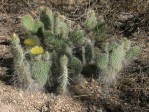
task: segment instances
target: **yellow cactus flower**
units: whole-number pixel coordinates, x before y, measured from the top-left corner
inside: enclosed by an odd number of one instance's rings
[[[24,40],[24,44],[28,46],[33,46],[37,45],[37,40],[34,38],[29,38]]]
[[[31,54],[34,55],[38,55],[43,53],[44,51],[43,47],[41,46],[36,46],[31,49]]]

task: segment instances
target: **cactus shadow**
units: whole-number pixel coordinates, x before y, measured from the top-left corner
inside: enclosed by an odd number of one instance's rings
[[[12,84],[12,80],[11,82],[13,75],[13,66],[12,68],[13,62],[13,58],[8,58],[6,59],[0,59],[0,65],[3,69],[3,67],[6,68],[6,74],[5,74],[1,76],[0,75],[0,80],[4,81],[6,85],[7,83],[8,85]]]

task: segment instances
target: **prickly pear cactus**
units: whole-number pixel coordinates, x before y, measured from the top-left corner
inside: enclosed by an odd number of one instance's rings
[[[104,45],[104,49],[103,47],[105,53],[101,53],[97,58],[97,67],[99,68],[100,72],[101,73],[99,78],[104,84],[109,86],[110,85],[114,83],[115,81],[116,83],[116,79],[119,75],[118,74],[122,69],[124,66],[126,61],[134,60],[133,59],[134,57],[138,55],[140,51],[140,47],[139,46],[131,47],[131,43],[130,41],[126,39],[123,39],[119,42],[114,42],[106,43],[108,44]]]
[[[82,66],[84,67],[88,65],[92,65],[98,67],[100,73],[101,81],[105,83],[112,83],[116,78],[123,67],[125,61],[129,61],[134,59],[140,52],[139,46],[131,47],[131,42],[125,38],[121,40],[112,42],[103,41],[107,38],[106,33],[106,26],[105,21],[103,16],[96,17],[95,10],[89,9],[87,13],[87,17],[84,25],[82,28],[78,24],[73,30],[73,26],[70,22],[66,22],[68,19],[57,12],[57,13],[52,12],[50,9],[42,7],[39,14],[40,19],[34,19],[31,15],[26,15],[22,17],[22,24],[26,30],[27,36],[24,42],[25,47],[21,47],[19,38],[13,35],[12,42],[12,52],[14,56],[15,63],[14,68],[15,68],[16,80],[18,80],[19,84],[23,83],[25,87],[30,87],[35,81],[40,88],[44,88],[47,83],[53,78],[54,82],[56,82],[58,86],[59,92],[66,93],[68,84],[68,79],[80,74],[82,70]],[[103,46],[98,44],[103,43]],[[71,70],[68,72],[68,68]],[[58,74],[55,76],[52,74]],[[72,74],[72,77],[68,76]]]

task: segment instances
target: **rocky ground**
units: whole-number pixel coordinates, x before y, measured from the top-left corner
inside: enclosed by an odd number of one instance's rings
[[[35,1],[27,0],[0,0],[0,81],[1,79],[0,88],[0,108],[1,112],[149,112],[149,51],[149,1],[132,0],[128,1],[121,1],[113,0],[111,3],[109,0],[105,1],[93,0],[89,2],[89,0],[80,0],[78,3],[78,0],[61,0],[61,2],[57,0],[56,1],[48,0],[33,0]],[[81,84],[77,85],[71,87],[71,94],[66,96],[62,95],[56,96],[57,95],[46,93],[48,94],[37,92],[35,93],[19,89],[13,86],[11,82],[13,71],[12,67],[13,63],[13,57],[11,56],[9,42],[11,35],[15,32],[21,36],[23,32],[20,22],[22,15],[29,13],[35,16],[36,11],[39,6],[45,6],[49,7],[55,11],[58,11],[66,16],[71,20],[76,22],[82,24],[85,17],[84,13],[87,8],[91,7],[95,9],[97,13],[104,15],[107,24],[109,29],[108,32],[109,36],[113,35],[118,38],[124,35],[128,38],[141,47],[141,53],[138,59],[137,59],[129,66],[123,70],[119,79],[116,85],[108,90],[110,91],[108,95],[104,95],[100,90],[100,87],[94,79],[83,79]]]

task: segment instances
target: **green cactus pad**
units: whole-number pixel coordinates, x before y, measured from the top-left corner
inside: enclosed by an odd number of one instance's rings
[[[72,56],[73,54],[72,48],[66,44],[63,48],[63,51]]]
[[[118,71],[121,70],[123,65],[122,66],[123,62],[122,64],[123,60],[124,62],[125,56],[124,44],[119,45],[116,49],[114,49],[110,56],[111,66],[112,68]]]
[[[59,38],[55,38],[55,41],[53,42],[53,46],[58,49],[62,47],[64,44],[64,40],[60,38],[59,40]]]
[[[33,32],[35,33],[40,29],[38,28],[43,28],[44,26],[44,25],[41,21],[37,20],[34,20],[34,25]]]
[[[47,30],[51,30],[53,33],[54,21],[54,17],[52,11],[46,8],[45,8],[41,10],[40,19],[43,23],[44,24],[44,28]]]
[[[31,17],[33,16],[28,15],[24,15],[26,16],[23,16],[22,21],[23,26],[29,31],[31,31],[33,33],[37,33],[38,29],[42,27],[43,27],[43,23],[38,20],[35,20]]]
[[[25,57],[23,50],[22,46],[21,48],[19,37],[15,34],[14,34],[11,41],[11,52],[14,58],[14,79],[13,79],[16,85],[22,88],[30,88],[31,85],[32,87],[32,81],[30,71],[29,69],[30,67]]]
[[[59,14],[55,14],[54,17],[54,34],[56,35],[60,35],[61,31],[61,23],[60,19]]]
[[[46,37],[45,40],[45,44],[46,42],[47,46],[51,47],[49,46],[52,46],[57,49],[61,48],[64,44],[64,40],[62,38],[58,38],[50,32],[48,31],[43,33],[45,34]]]
[[[138,56],[140,52],[140,47],[138,46],[134,46],[133,48],[129,48],[131,49],[127,52],[126,57],[127,60],[130,60]]]
[[[44,86],[46,83],[49,77],[50,68],[50,64],[47,62],[40,60],[36,61],[36,62],[32,64],[32,71],[33,77],[41,87],[45,87]]]
[[[17,62],[15,63],[19,63],[22,62],[24,58],[24,54],[23,49],[21,46],[19,37],[15,34],[13,34],[11,41],[11,48],[12,50],[11,51],[13,56],[17,57],[16,60],[17,58]]]
[[[85,39],[83,31],[82,31],[79,29],[75,29],[72,33],[71,31],[69,38],[70,36],[70,42],[71,40],[73,44],[76,45],[82,45],[85,41]]]
[[[97,57],[97,64],[98,68],[99,68],[104,71],[107,69],[108,69],[109,57],[109,55],[105,53],[102,54]]]
[[[94,52],[92,50],[92,46],[89,44],[88,43],[85,47],[85,56],[87,63],[89,63],[93,60],[94,54],[93,55]]]
[[[71,66],[72,72],[74,76],[77,75],[79,75],[81,73],[82,69],[82,65],[81,61],[77,58],[76,57],[72,57]]]
[[[27,30],[32,31],[34,30],[34,21],[32,17],[33,16],[27,15],[25,15],[24,17],[23,15],[22,22],[23,25]]]
[[[106,28],[105,23],[98,22],[96,28],[97,34],[99,35],[103,33],[105,33]]]
[[[95,14],[94,10],[89,10],[88,13],[86,21],[86,26],[88,30],[93,30],[97,24],[97,18]]]
[[[60,60],[61,66],[69,64],[68,63],[68,59],[66,55],[62,55],[60,58]]]
[[[55,37],[53,33],[49,31],[45,31],[47,32],[44,32],[45,39],[45,43],[49,46],[49,45],[54,43],[55,39]]]
[[[66,93],[67,92],[68,78],[68,66],[67,68],[68,64],[68,59],[66,55],[63,55],[61,56],[59,62],[60,60],[60,66],[61,70],[59,80],[60,84],[59,88],[59,92]]]
[[[124,42],[124,47],[126,51],[130,51],[129,50],[131,47],[131,41],[126,38],[125,37],[122,41]]]
[[[66,23],[62,22],[60,22],[61,26],[60,25],[61,29],[61,35],[63,39],[68,39],[69,29],[68,25]]]
[[[73,52],[71,47],[64,43],[57,54],[58,58],[59,58],[63,55],[67,56],[68,60],[68,63],[71,63],[72,58],[73,54],[72,55]]]
[[[99,41],[100,40],[104,40],[106,37],[106,26],[103,16],[100,16],[96,26],[95,29],[96,32],[98,36]]]
[[[109,43],[108,47],[108,51],[112,51],[118,47],[118,43],[114,42],[110,42],[112,43]]]

